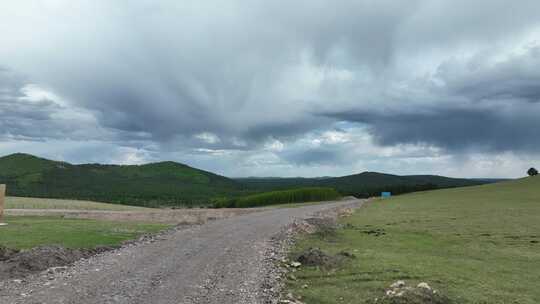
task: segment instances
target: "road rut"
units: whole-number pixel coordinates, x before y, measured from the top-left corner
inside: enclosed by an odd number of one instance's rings
[[[180,230],[162,236],[155,242],[138,244],[102,254],[77,263],[63,273],[51,276],[43,275],[34,277],[25,282],[8,282],[0,283],[0,303],[49,303],[53,304],[66,303],[80,304],[115,303],[189,304],[210,303],[230,304],[247,303],[266,303],[268,300],[262,285],[268,270],[264,260],[271,246],[270,239],[296,218],[305,218],[317,213],[341,207],[357,207],[364,201],[351,199],[342,201],[296,208],[274,209],[252,214],[234,217]]]

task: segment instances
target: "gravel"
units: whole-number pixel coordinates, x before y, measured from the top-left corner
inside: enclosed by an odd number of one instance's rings
[[[225,219],[198,226],[180,227],[154,237],[141,239],[115,250],[105,252],[76,262],[71,267],[57,267],[20,279],[0,282],[0,304],[21,303],[75,303],[79,304],[100,303],[217,303],[221,304],[258,303],[277,303],[280,290],[279,282],[285,271],[276,266],[284,257],[293,232],[290,226],[295,220],[319,215],[337,214],[336,209],[356,207],[362,204],[362,200],[351,199],[342,201],[296,208],[273,209],[257,213]]]

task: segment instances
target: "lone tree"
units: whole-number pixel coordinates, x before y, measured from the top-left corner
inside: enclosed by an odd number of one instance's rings
[[[529,176],[534,176],[538,175],[538,170],[534,168],[530,168],[527,172]]]

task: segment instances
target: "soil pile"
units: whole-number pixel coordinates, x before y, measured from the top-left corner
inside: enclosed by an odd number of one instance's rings
[[[352,259],[357,257],[355,255],[347,252],[341,252],[334,256],[329,255],[322,251],[318,248],[310,248],[297,255],[295,260],[302,265],[307,266],[313,266],[327,268],[333,268],[338,266],[346,259]]]
[[[110,250],[114,249],[114,247],[100,247],[89,249],[69,249],[59,246],[44,246],[22,251],[5,248],[0,248],[0,280],[10,279],[23,277],[31,273],[46,270],[50,268],[69,265],[83,258],[87,258],[93,255]]]
[[[309,248],[309,249],[299,254],[296,260],[303,265],[308,266],[327,266],[336,262],[334,257],[328,255],[323,252],[318,248]]]

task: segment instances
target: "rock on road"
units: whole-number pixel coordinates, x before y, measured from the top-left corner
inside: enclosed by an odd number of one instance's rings
[[[264,262],[272,246],[269,240],[297,218],[304,218],[339,207],[355,207],[361,205],[361,200],[350,199],[342,201],[294,208],[272,209],[252,214],[239,216],[181,230],[161,236],[158,240],[126,247],[99,255],[77,263],[64,272],[51,276],[36,276],[25,282],[9,282],[0,286],[0,303],[48,303],[53,304],[68,303],[79,304],[102,303],[181,304],[218,303],[223,304],[254,303],[265,303],[264,279],[268,274],[268,263]]]

